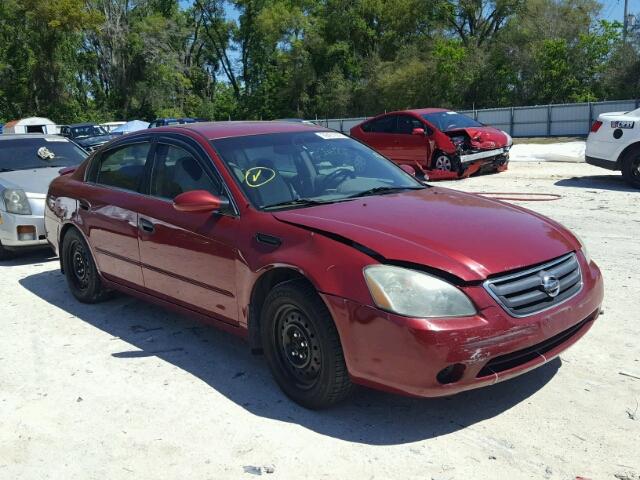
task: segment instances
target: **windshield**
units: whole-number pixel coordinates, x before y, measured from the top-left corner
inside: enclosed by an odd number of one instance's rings
[[[411,189],[421,189],[426,187],[391,162],[369,148],[337,132],[320,131],[270,134],[227,138],[211,141],[214,147],[252,203],[262,209],[301,207],[318,203],[329,203],[365,195],[380,194]]]
[[[77,166],[86,158],[87,154],[73,143],[64,138],[32,138],[5,140],[0,140],[0,172],[5,171],[24,170],[37,168],[56,167],[66,167]]]
[[[85,126],[71,127],[71,134],[73,138],[83,138],[104,135],[108,134],[106,130],[102,127],[97,125],[89,125]]]
[[[451,111],[447,111],[443,112],[438,112],[425,114],[421,116],[441,131],[445,131],[473,127],[482,127],[484,125],[467,116]]]

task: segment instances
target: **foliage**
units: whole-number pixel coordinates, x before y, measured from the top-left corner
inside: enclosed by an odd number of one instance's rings
[[[309,118],[369,115],[387,110],[426,106],[463,108],[584,101],[636,97],[640,94],[640,46],[636,37],[623,44],[621,24],[599,20],[601,5],[593,0],[192,0],[4,0],[0,1],[0,120],[35,115],[49,116],[58,122],[187,116],[215,119],[305,117]]]

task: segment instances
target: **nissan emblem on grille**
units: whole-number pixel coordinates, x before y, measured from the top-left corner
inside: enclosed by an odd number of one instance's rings
[[[583,285],[580,264],[576,255],[572,252],[542,264],[488,279],[484,283],[485,288],[509,314],[515,317],[522,317],[534,314],[556,306],[566,301],[581,291]]]
[[[560,290],[560,282],[556,276],[547,274],[547,272],[540,272],[541,279],[541,283],[542,287],[546,294],[553,298],[559,294]]]

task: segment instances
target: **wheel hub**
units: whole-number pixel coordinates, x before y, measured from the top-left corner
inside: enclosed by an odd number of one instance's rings
[[[312,324],[303,312],[292,306],[286,306],[277,315],[277,328],[276,339],[280,358],[283,365],[300,388],[311,388],[316,382],[320,375],[321,359],[320,343]]]
[[[435,166],[437,170],[451,171],[451,162],[449,158],[443,155],[436,157],[436,159]]]
[[[298,325],[290,324],[285,329],[283,333],[283,344],[285,347],[286,355],[291,363],[298,368],[303,368],[308,365],[311,359],[310,352],[310,342],[303,330]]]
[[[87,263],[84,252],[80,247],[75,247],[72,258],[73,268],[73,272],[79,283],[81,287],[85,286],[88,281],[88,272]]]

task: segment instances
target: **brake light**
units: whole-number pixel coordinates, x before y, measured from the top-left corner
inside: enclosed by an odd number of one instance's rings
[[[597,132],[601,126],[602,124],[602,122],[598,120],[592,124],[590,132]]]

